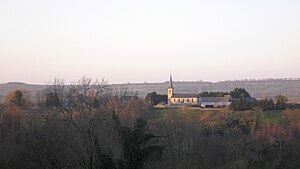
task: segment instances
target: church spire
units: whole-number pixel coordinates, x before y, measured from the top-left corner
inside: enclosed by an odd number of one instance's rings
[[[171,73],[170,76],[169,88],[173,88],[172,77]]]
[[[172,79],[172,75],[170,73],[170,80],[168,90],[168,104],[172,104],[172,103],[171,99],[174,94],[174,91]]]

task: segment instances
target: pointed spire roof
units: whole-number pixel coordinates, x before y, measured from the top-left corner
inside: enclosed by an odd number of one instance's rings
[[[173,88],[172,77],[171,73],[170,76],[169,88]]]

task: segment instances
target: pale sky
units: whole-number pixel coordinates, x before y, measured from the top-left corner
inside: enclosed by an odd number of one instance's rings
[[[0,0],[0,83],[15,81],[43,84],[56,78],[63,78],[67,81],[77,80],[83,76],[100,79],[104,78],[110,83],[143,82],[156,82],[167,81],[171,72],[174,80],[186,81],[195,80],[216,81],[240,79],[250,79],[296,77],[300,77],[300,0],[174,0]]]

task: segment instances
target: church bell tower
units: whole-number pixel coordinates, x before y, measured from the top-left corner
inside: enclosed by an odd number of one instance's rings
[[[170,75],[170,80],[168,90],[168,104],[170,104],[172,103],[171,100],[172,95],[173,97],[174,91],[172,80],[172,75]]]

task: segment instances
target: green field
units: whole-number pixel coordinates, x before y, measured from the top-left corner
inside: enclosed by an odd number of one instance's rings
[[[243,111],[233,111],[226,109],[215,110],[190,108],[186,107],[180,108],[171,108],[167,109],[159,108],[155,108],[146,113],[145,114],[145,118],[151,121],[155,121],[160,120],[167,118],[171,115],[176,116],[182,118],[188,119],[194,122],[211,123],[215,124],[218,123],[225,122],[228,120],[233,119],[254,118],[258,118],[262,124],[266,124],[281,125],[281,126],[286,125],[291,122],[298,123],[300,122],[300,110],[273,110],[263,111],[259,110]]]

